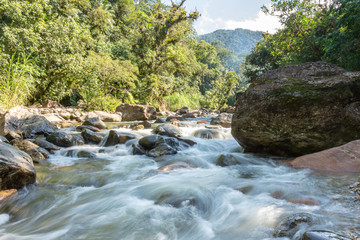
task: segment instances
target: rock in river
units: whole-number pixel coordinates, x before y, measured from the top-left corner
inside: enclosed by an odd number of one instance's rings
[[[151,120],[156,119],[156,108],[152,106],[144,105],[121,104],[121,105],[116,108],[116,112],[121,112],[122,114],[123,121]]]
[[[354,73],[347,72],[343,69],[334,65],[323,62],[307,63],[297,66],[290,66],[275,70],[269,71],[251,82],[250,86],[244,93],[240,93],[237,98],[236,111],[232,120],[232,133],[239,143],[244,146],[246,152],[267,153],[288,156],[298,156],[315,152],[341,145],[360,138],[360,72]]]
[[[0,142],[0,160],[1,164],[0,171],[0,190],[11,189],[17,189],[21,188],[26,185],[35,183],[36,177],[36,172],[31,157],[27,153],[23,152],[12,146],[8,144]]]
[[[308,168],[324,172],[336,172],[340,173],[347,172],[360,173],[360,140],[356,140],[341,146],[310,154],[299,157],[289,162],[292,167],[297,168]]]

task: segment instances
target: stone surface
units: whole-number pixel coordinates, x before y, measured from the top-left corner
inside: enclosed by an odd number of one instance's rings
[[[229,128],[231,127],[232,119],[233,114],[225,113],[221,113],[216,117],[211,119],[210,125],[219,125],[225,128]]]
[[[69,147],[77,145],[82,145],[84,144],[84,140],[81,135],[77,136],[74,136],[60,132],[55,132],[55,133],[48,135],[46,138],[47,141],[61,147]]]
[[[13,189],[19,189],[26,185],[35,183],[36,179],[36,172],[31,157],[27,153],[23,152],[12,146],[8,144],[0,142],[0,186],[0,190]]]
[[[63,108],[63,106],[59,103],[55,101],[49,100],[45,100],[44,102],[43,100],[42,107],[45,108]]]
[[[116,112],[121,112],[122,114],[122,120],[125,121],[132,121],[151,120],[156,119],[156,111],[155,107],[146,105],[136,105],[126,104],[122,104],[116,108]]]
[[[356,140],[341,146],[310,154],[299,157],[289,162],[289,164],[295,168],[308,168],[319,171],[328,172],[339,172],[337,173],[347,172],[360,173],[360,140]]]
[[[16,107],[9,110],[4,114],[2,116],[0,120],[0,135],[5,136],[8,140],[12,140],[16,138],[30,138],[42,134],[48,134],[53,132],[58,129],[55,125],[50,122],[43,116],[37,115],[33,115],[28,109],[21,107]]]
[[[309,226],[313,225],[316,221],[316,219],[311,215],[307,213],[298,213],[288,217],[279,223],[273,234],[273,236],[278,238],[283,237],[287,237],[292,238],[295,233],[303,226]]]
[[[95,127],[99,129],[105,129],[107,128],[104,122],[100,119],[96,117],[92,118],[90,118],[86,119],[84,123],[82,124],[85,126],[90,126]]]
[[[266,153],[288,156],[298,156],[319,151],[344,144],[356,139],[360,139],[360,73],[350,73],[334,65],[322,62],[308,63],[297,66],[290,66],[268,72],[251,82],[250,86],[244,93],[240,93],[237,98],[236,109],[232,122],[232,134],[247,152]]]
[[[90,143],[99,144],[101,141],[102,139],[103,138],[94,132],[88,129],[84,128],[85,129],[82,129],[81,135],[82,135],[85,141],[85,143],[89,143],[92,144]]]
[[[43,161],[49,157],[45,150],[40,148],[39,146],[27,140],[15,139],[11,141],[11,143],[12,145],[20,150],[25,152],[30,155],[30,156],[34,162],[38,162]]]
[[[239,164],[239,163],[235,157],[231,154],[223,154],[217,159],[216,164],[216,165],[224,167],[226,166],[230,166]]]
[[[113,146],[119,144],[124,144],[129,140],[137,138],[134,135],[126,133],[120,133],[114,130],[110,130],[109,134],[105,137],[104,144],[103,146]]]
[[[38,138],[34,140],[34,143],[39,146],[51,152],[53,151],[60,150],[60,148],[52,143],[48,142],[45,138]]]
[[[153,133],[157,134],[162,135],[173,137],[180,137],[182,132],[181,131],[179,128],[171,124],[162,124],[158,126],[153,130]]]

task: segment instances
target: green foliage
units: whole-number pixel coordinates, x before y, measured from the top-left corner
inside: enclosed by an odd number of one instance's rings
[[[34,88],[34,82],[36,77],[40,75],[40,73],[30,58],[30,56],[18,55],[19,56],[13,55],[7,59],[4,68],[0,69],[0,109],[8,109],[15,106],[19,105],[23,105],[27,103],[28,96],[33,92]]]
[[[224,79],[230,67],[229,63],[226,59],[231,58],[233,53],[218,44],[211,45],[204,42],[197,43],[192,24],[199,16],[198,12],[186,12],[183,7],[185,0],[179,1],[168,6],[157,0],[142,1],[120,0],[115,1],[109,0],[94,1],[90,0],[14,0],[8,1],[0,0],[0,39],[1,107],[38,102],[48,99],[56,100],[69,105],[80,105],[87,109],[113,110],[121,102],[159,105],[168,96],[175,105],[183,103],[179,99],[194,99],[194,106],[200,106],[201,95],[209,91],[216,92],[212,88],[222,87],[220,79]],[[192,107],[192,104],[183,102]]]
[[[273,35],[265,34],[263,39],[246,58],[245,64],[243,66],[244,74],[248,79],[252,79],[266,71],[288,65],[298,64],[311,61],[324,61],[331,62],[350,70],[360,70],[360,33],[359,29],[360,15],[360,0],[355,0],[351,1],[345,0],[338,0],[328,5],[324,4],[320,5],[311,0],[290,0],[286,1],[272,0],[272,8],[263,7],[264,12],[269,14],[278,16],[284,27]]]
[[[202,107],[202,103],[204,100],[204,96],[198,93],[191,94],[179,93],[175,93],[171,95],[164,98],[169,104],[171,106],[171,110],[174,111],[181,108],[182,107],[186,106],[190,108],[191,109],[200,109],[198,108]]]

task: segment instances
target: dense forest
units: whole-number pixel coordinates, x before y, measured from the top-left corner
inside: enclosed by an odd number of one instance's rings
[[[159,0],[100,0],[14,0],[8,1],[0,0],[0,109],[7,109],[13,106],[41,103],[45,98],[58,101],[65,105],[79,106],[88,110],[93,109],[114,110],[119,103],[132,103],[149,104],[159,107],[167,103],[174,109],[185,105],[191,108],[204,107],[218,109],[234,102],[235,92],[247,87],[246,80],[250,80],[266,71],[288,65],[320,60],[334,63],[351,71],[360,70],[360,0],[344,0],[324,1],[304,0],[272,1],[272,7],[262,7],[265,13],[278,16],[283,26],[276,34],[269,34],[238,29],[234,31],[217,31],[212,34],[201,36],[199,41],[192,24],[200,17],[200,12],[186,12],[183,5],[186,0],[178,1],[169,6],[164,4]],[[243,57],[248,46],[263,38],[245,59],[245,63],[239,68],[239,57]]]
[[[216,47],[219,46],[227,49],[233,52],[233,54],[230,53],[228,54],[229,58],[227,62],[225,62],[226,66],[230,69],[234,70],[238,72],[240,67],[239,65],[250,52],[256,45],[263,37],[261,32],[238,28],[234,30],[222,30],[224,29],[214,31],[214,32],[202,35],[199,36],[199,40],[203,40],[210,43]],[[221,52],[221,50],[218,51]]]
[[[198,42],[193,23],[199,16],[198,12],[186,12],[183,7],[185,0],[179,1],[169,6],[164,4],[159,0],[104,0],[100,1],[90,0],[14,0],[8,1],[0,0],[0,109],[6,109],[16,105],[41,103],[45,98],[58,101],[65,105],[75,105],[90,109],[114,110],[119,103],[132,103],[151,104],[157,107],[161,106],[165,100],[174,108],[184,105],[194,108],[204,107],[213,108],[220,108],[226,105],[229,97],[233,96],[239,81],[237,73],[228,69],[226,65],[228,51],[220,46],[214,46],[204,41]]]
[[[360,71],[360,0],[336,0],[332,1],[296,0],[283,1],[277,0],[272,0],[272,8],[263,7],[263,12],[279,17],[282,24],[283,28],[273,35],[268,34],[264,34],[264,38],[246,58],[246,62],[243,67],[243,74],[250,80],[266,71],[284,66],[316,61],[323,61],[333,63],[350,71]]]

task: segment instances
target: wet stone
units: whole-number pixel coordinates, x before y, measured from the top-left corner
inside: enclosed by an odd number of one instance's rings
[[[292,238],[293,236],[300,228],[312,226],[314,224],[315,224],[316,220],[313,216],[307,213],[298,213],[288,217],[281,222],[275,230],[273,234],[274,237],[287,237]]]

